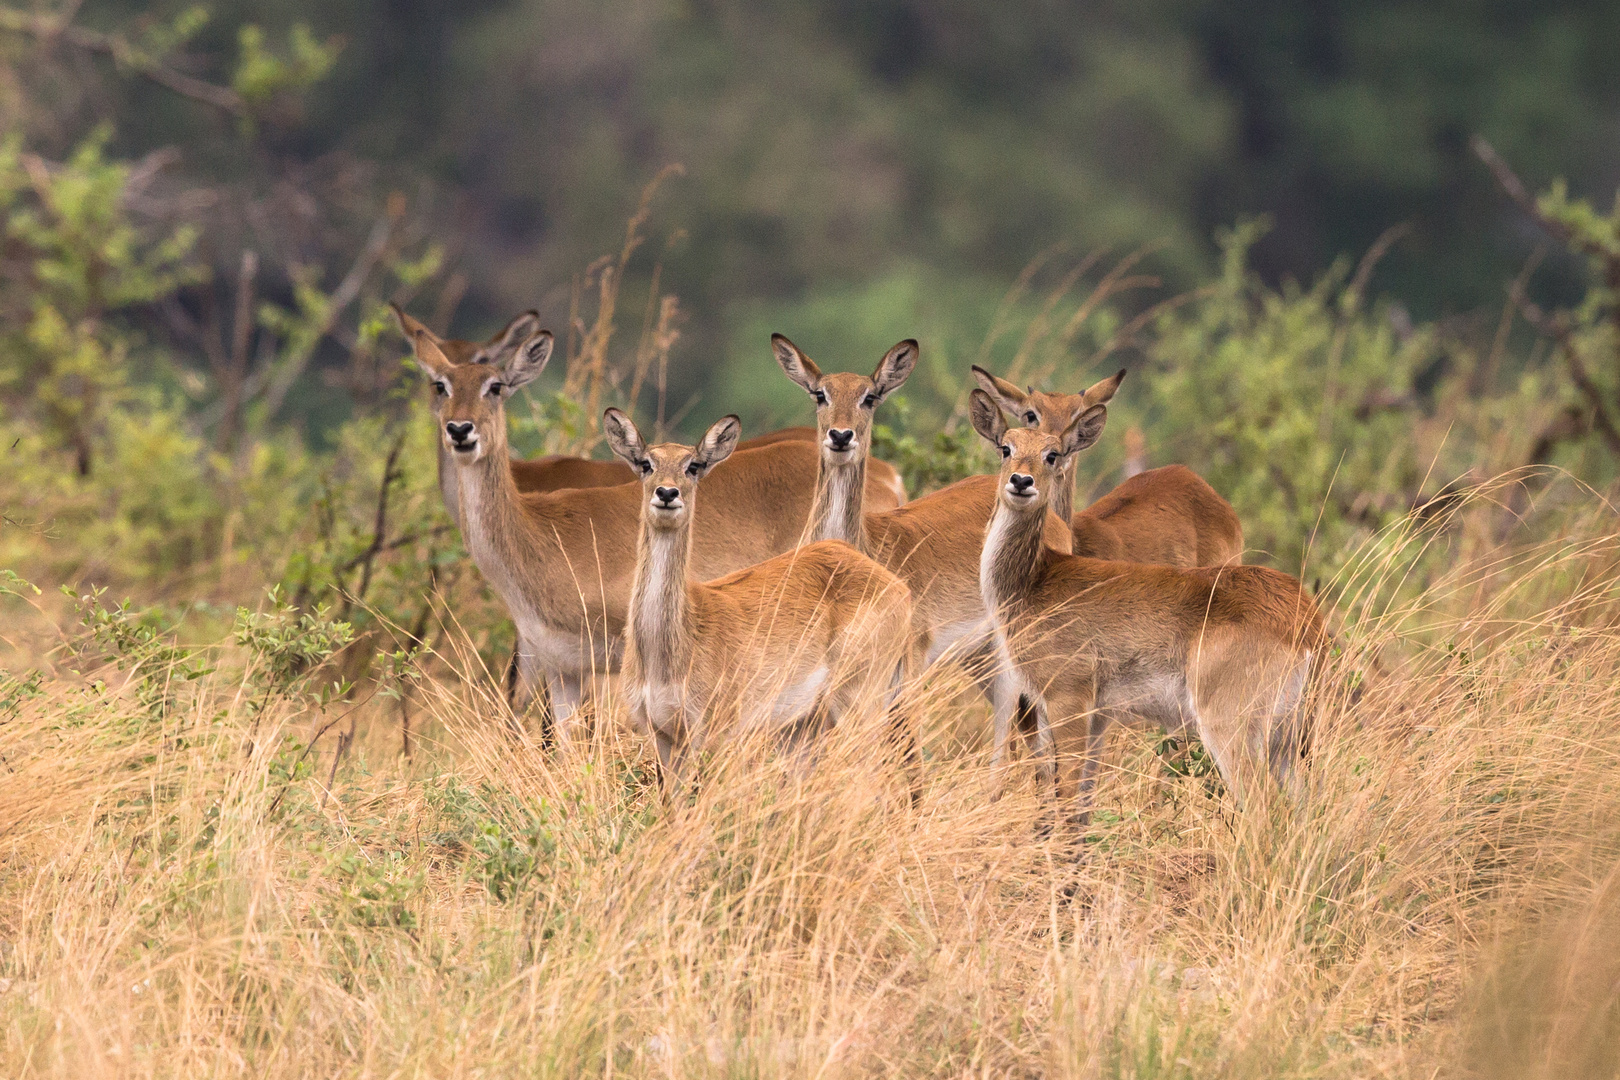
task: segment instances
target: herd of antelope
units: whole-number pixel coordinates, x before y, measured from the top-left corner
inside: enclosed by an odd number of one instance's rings
[[[1132,721],[1198,735],[1239,804],[1277,786],[1292,788],[1308,725],[1308,689],[1327,642],[1320,613],[1295,577],[1242,563],[1242,530],[1233,508],[1193,471],[1174,465],[1138,473],[1082,512],[1073,509],[1077,456],[1099,438],[1123,371],[1075,395],[1024,391],[977,366],[969,411],[973,427],[1001,456],[999,474],[973,476],[909,502],[896,470],[870,454],[874,413],[916,368],[920,348],[910,339],[888,350],[870,376],[825,372],[783,335],[771,338],[776,363],[814,401],[816,424],[743,440],[736,416],[722,417],[695,446],[648,444],[630,417],[608,408],[602,426],[616,463],[563,456],[514,461],[508,451],[504,401],[545,370],[554,340],[530,311],[485,343],[442,339],[397,307],[394,312],[431,384],[442,495],[473,559],[512,617],[518,637],[507,686],[514,717],[540,698],[547,738],[567,750],[579,704],[597,675],[617,672],[636,730],[653,735],[665,793],[678,789],[695,751],[750,730],[805,751],[863,701],[886,710],[918,795],[915,725],[904,700],[909,682],[945,657],[967,663],[990,702],[999,792],[1016,730],[1032,742],[1041,788],[1083,825],[1107,726]]]

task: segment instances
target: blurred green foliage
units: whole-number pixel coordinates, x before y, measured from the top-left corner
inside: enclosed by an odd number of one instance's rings
[[[808,401],[769,361],[768,333],[784,330],[829,369],[869,370],[894,340],[922,340],[919,370],[879,414],[874,443],[918,493],[991,465],[962,419],[971,362],[1023,383],[1071,391],[1127,365],[1106,435],[1080,468],[1091,497],[1118,482],[1130,428],[1139,428],[1148,464],[1185,461],[1237,506],[1253,557],[1308,576],[1334,573],[1357,546],[1489,475],[1528,463],[1556,463],[1595,485],[1611,484],[1620,454],[1620,206],[1606,215],[1579,197],[1616,159],[1589,137],[1620,105],[1603,76],[1617,61],[1587,41],[1616,18],[1594,4],[1567,4],[1554,19],[1491,7],[1439,17],[1385,4],[1311,12],[1180,1],[1074,10],[1046,4],[662,4],[524,0],[447,9],[338,0],[322,8],[239,2],[151,11],[92,1],[61,46],[119,62],[102,73],[36,46],[44,17],[14,9],[0,20],[7,136],[0,143],[0,403],[0,566],[37,579],[104,584],[268,607],[240,613],[238,643],[274,665],[334,666],[333,686],[352,686],[386,656],[393,693],[452,614],[494,667],[506,629],[439,502],[433,432],[386,302],[478,337],[538,304],[568,356],[512,408],[513,444],[523,454],[590,445],[596,418],[584,403],[635,386],[689,424],[733,408],[755,429],[809,420]],[[1477,129],[1540,177],[1556,164],[1573,176],[1516,214],[1463,145]],[[646,177],[676,158],[689,170],[623,233]],[[1544,270],[1499,293],[1532,245],[1552,240]],[[1405,217],[1410,235],[1392,247],[1372,238]],[[1488,301],[1481,313],[1434,317],[1450,303]],[[281,639],[322,654],[285,659]],[[1238,210],[1271,208],[1268,228]],[[106,632],[133,630],[106,608]]]
[[[142,232],[121,209],[131,166],[105,158],[110,130],[101,126],[59,166],[26,151],[15,132],[0,142],[0,217],[4,218],[7,258],[0,265],[0,401],[30,414],[50,445],[72,447],[80,475],[89,474],[93,463],[92,443],[129,390],[129,359],[139,340],[119,318],[124,312],[156,301],[205,272],[189,260],[198,230],[188,225]]]

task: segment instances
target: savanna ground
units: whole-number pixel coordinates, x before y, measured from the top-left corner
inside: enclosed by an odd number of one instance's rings
[[[928,682],[925,789],[912,810],[870,727],[839,730],[807,777],[755,746],[713,758],[684,805],[661,804],[641,741],[620,733],[609,694],[590,745],[562,758],[507,733],[495,683],[455,624],[406,677],[373,676],[362,694],[331,683],[352,630],[273,601],[209,643],[187,646],[130,610],[8,586],[6,644],[34,663],[0,687],[0,973],[0,1071],[8,1076],[1001,1075],[1080,1076],[1613,1076],[1620,1067],[1620,694],[1620,540],[1601,501],[1566,478],[1496,485],[1438,518],[1372,536],[1338,578],[1340,653],[1323,680],[1305,800],[1238,814],[1197,752],[1138,733],[1117,734],[1082,860],[1040,833],[1030,786],[991,802],[982,708],[947,677]]]

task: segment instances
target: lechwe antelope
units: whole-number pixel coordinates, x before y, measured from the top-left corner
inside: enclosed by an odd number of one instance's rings
[[[654,734],[666,792],[678,787],[686,755],[731,732],[762,729],[773,735],[800,731],[807,740],[835,725],[850,707],[864,701],[881,707],[898,692],[906,673],[911,603],[905,585],[894,575],[842,542],[816,542],[705,584],[694,576],[693,557],[717,539],[703,521],[694,522],[699,483],[734,451],[741,428],[735,415],[718,420],[695,447],[665,444],[648,447],[630,419],[614,408],[604,414],[604,431],[612,451],[640,475],[641,512],[622,681],[636,726]]]
[[[467,549],[517,625],[518,649],[512,687],[512,706],[520,715],[542,682],[560,722],[577,706],[589,675],[616,670],[634,566],[641,497],[638,483],[584,490],[520,493],[508,462],[504,399],[539,375],[552,355],[553,336],[540,330],[497,363],[453,364],[430,334],[414,334],[415,357],[434,385],[433,408],[439,437],[455,471],[458,517]],[[789,441],[737,453],[709,478],[710,495],[696,525],[710,539],[694,555],[694,572],[707,580],[796,547],[804,534],[812,503],[818,451],[809,443]],[[556,733],[566,741],[569,725],[558,722]]]
[[[995,505],[995,479],[989,476],[970,477],[893,510],[868,513],[864,501],[873,417],[879,404],[907,380],[920,353],[916,340],[901,341],[884,356],[870,377],[852,373],[825,373],[787,338],[777,333],[772,339],[774,354],[786,374],[808,392],[815,402],[820,454],[811,538],[844,540],[898,575],[911,590],[914,631],[925,667],[947,654],[969,663],[999,714],[1013,706],[997,677],[990,625],[978,587],[979,554],[984,528]],[[1044,542],[1068,551],[1071,535],[1062,521],[1048,516],[1042,531]]]
[[[1077,456],[1066,457],[1051,496],[1051,511],[1072,526],[1074,554],[1098,558],[1189,567],[1240,563],[1243,547],[1241,523],[1232,507],[1203,479],[1183,465],[1171,465],[1138,473],[1077,514],[1073,509]],[[1077,394],[1044,393],[1030,388],[1025,392],[976,365],[971,369],[980,386],[1005,410],[1027,426],[1058,437],[1085,409],[1111,401],[1125,374],[1124,369]]]
[[[569,488],[593,488],[628,483],[637,478],[618,460],[602,461],[561,454],[529,459],[512,459],[510,465],[519,492],[546,492]],[[515,317],[506,327],[483,343],[441,338],[396,305],[391,306],[403,334],[413,344],[419,334],[430,338],[452,365],[503,363],[522,342],[540,330],[540,316],[532,310]],[[905,502],[905,491],[898,472],[886,463],[879,462],[874,465],[873,488],[868,497],[881,506],[898,506]],[[459,526],[459,501],[456,490],[457,474],[448,451],[441,442],[438,453],[439,484],[445,507]],[[767,433],[739,443],[738,450],[747,450],[783,441],[815,442],[817,435],[814,427],[798,426]]]
[[[1129,715],[1178,731],[1196,731],[1239,803],[1259,796],[1267,764],[1274,779],[1289,787],[1305,734],[1307,682],[1326,642],[1320,614],[1297,580],[1274,570],[1250,566],[1179,568],[1100,560],[1053,551],[1041,543],[1042,524],[1069,458],[1098,438],[1107,415],[1104,404],[1089,405],[1056,436],[1037,429],[1008,429],[1001,407],[988,394],[976,388],[969,397],[973,426],[1004,458],[997,480],[997,504],[985,533],[979,571],[984,603],[995,617],[998,647],[1019,691],[1037,703],[1036,740],[1043,786],[1056,785],[1060,803],[1072,799],[1077,823],[1084,823],[1106,726]],[[996,729],[998,760],[1004,761],[1008,730],[1004,723]]]

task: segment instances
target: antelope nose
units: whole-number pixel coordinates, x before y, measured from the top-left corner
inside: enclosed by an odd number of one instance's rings
[[[829,429],[828,434],[828,440],[832,449],[839,450],[847,449],[853,441],[855,433],[852,429]]]
[[[452,422],[445,423],[446,432],[454,443],[461,443],[467,441],[472,434],[474,426],[472,422]]]
[[[1035,481],[1032,475],[1013,473],[1008,480],[1015,494],[1024,494],[1033,488]]]
[[[663,506],[668,507],[673,506],[679,497],[679,488],[660,486],[655,489],[655,497]]]

